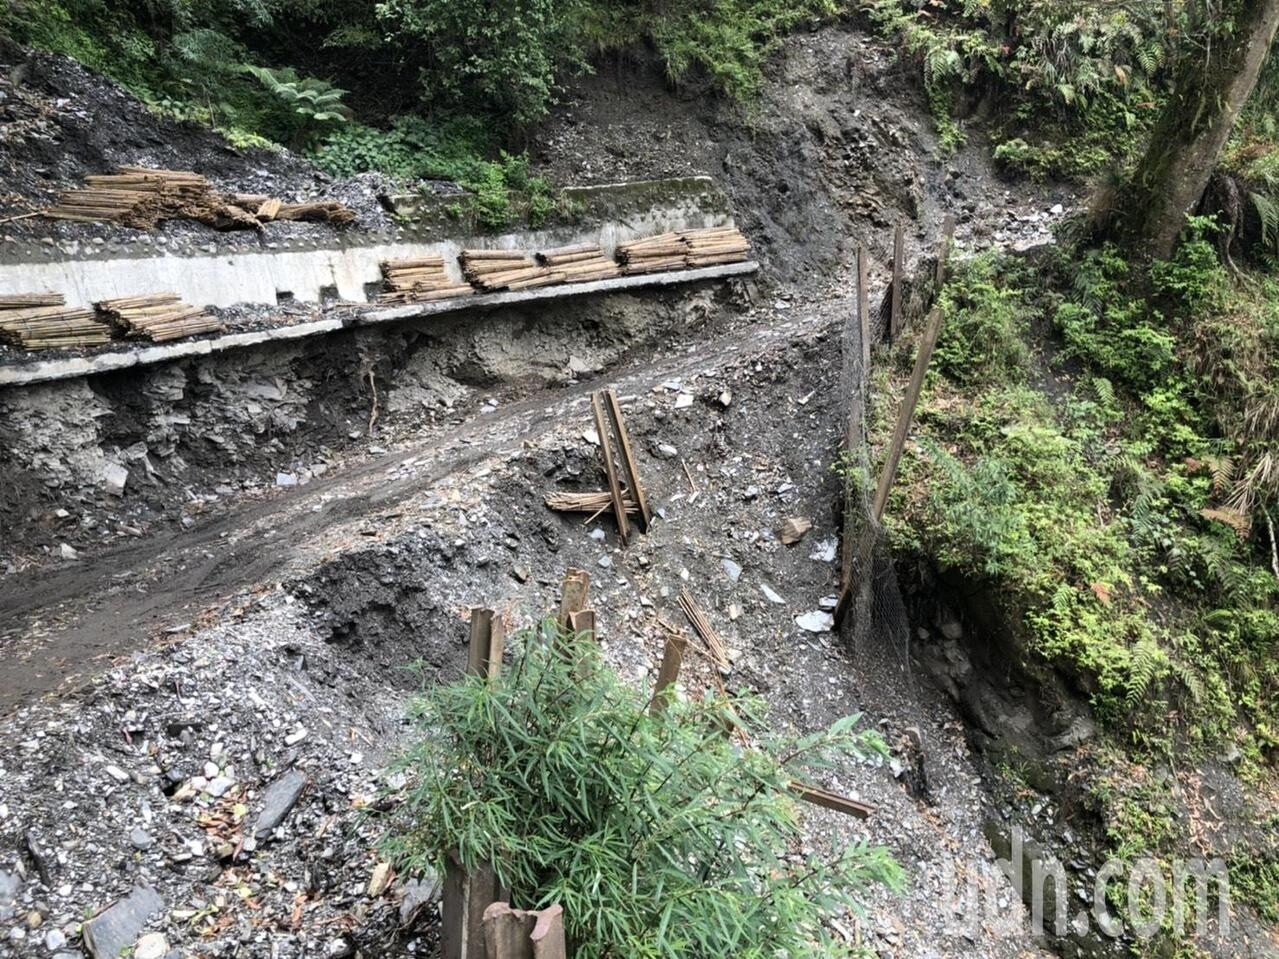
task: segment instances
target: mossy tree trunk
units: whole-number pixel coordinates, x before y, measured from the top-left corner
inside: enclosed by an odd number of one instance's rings
[[[1186,214],[1192,212],[1201,198],[1242,105],[1254,89],[1279,25],[1279,0],[1196,0],[1199,16],[1206,29],[1189,34],[1202,38],[1181,56],[1174,73],[1174,89],[1154,129],[1145,155],[1117,205],[1117,232],[1128,244],[1160,257],[1170,256],[1183,227]]]

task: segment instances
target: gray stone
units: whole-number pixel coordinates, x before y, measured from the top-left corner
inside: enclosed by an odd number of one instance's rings
[[[134,959],[163,959],[169,953],[169,943],[162,933],[150,933],[139,939],[133,952]]]
[[[795,617],[796,624],[802,629],[808,632],[817,633],[830,632],[834,624],[834,619],[831,613],[817,609]]]
[[[760,584],[760,590],[768,601],[776,605],[786,605],[786,601],[770,587],[766,584]]]
[[[299,799],[307,784],[307,777],[301,771],[291,770],[267,788],[263,798],[263,807],[254,829],[254,834],[257,839],[265,839],[280,825]]]
[[[145,850],[151,847],[154,841],[152,837],[144,830],[140,828],[134,828],[130,833],[130,841],[133,846],[140,850]]]
[[[12,873],[0,871],[0,907],[15,904],[21,885],[21,879],[16,873]]]
[[[164,903],[153,888],[138,885],[127,897],[119,901],[83,925],[82,932],[85,947],[94,959],[117,959],[123,950],[134,946],[142,929],[151,915],[163,908]]]
[[[225,794],[235,784],[234,780],[224,776],[220,776],[211,780],[205,790],[215,798],[219,798]]]
[[[111,495],[120,496],[124,494],[125,488],[129,475],[128,469],[118,463],[108,462],[102,468],[102,483],[105,490]]]
[[[60,929],[52,929],[45,934],[45,946],[51,952],[55,952],[64,947],[67,941],[65,934]]]
[[[732,582],[737,582],[742,574],[742,567],[734,561],[725,557],[722,561],[722,565],[726,574]]]
[[[437,902],[442,896],[442,885],[438,877],[431,872],[421,878],[411,880],[404,885],[404,897],[400,905],[400,919],[402,925],[407,925],[420,910]]]

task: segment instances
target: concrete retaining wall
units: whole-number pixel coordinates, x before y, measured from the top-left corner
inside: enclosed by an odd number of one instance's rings
[[[563,196],[568,211],[577,211],[578,223],[561,223],[539,231],[516,231],[500,235],[441,236],[437,197],[426,208],[413,206],[413,197],[394,198],[406,216],[416,221],[396,238],[362,237],[314,249],[273,249],[245,247],[253,238],[243,234],[226,240],[234,247],[223,252],[217,244],[169,243],[160,254],[152,247],[116,255],[88,244],[33,248],[30,259],[0,262],[0,294],[46,291],[63,292],[70,305],[87,305],[106,298],[172,291],[194,305],[224,307],[239,304],[274,304],[285,298],[317,303],[327,295],[353,302],[368,302],[370,289],[380,281],[379,263],[386,259],[443,254],[457,281],[461,279],[455,259],[461,248],[543,249],[584,242],[597,242],[610,256],[619,243],[670,230],[729,225],[733,223],[727,202],[708,177],[568,189]]]
[[[30,359],[11,366],[0,365],[0,388],[24,386],[115,371],[336,332],[341,329],[423,319],[455,312],[488,310],[536,302],[724,279],[756,272],[758,263],[744,262],[666,273],[633,276],[587,283],[568,284],[518,291],[470,296],[352,313],[344,318],[333,318],[264,330],[149,346],[121,342],[117,348],[89,355],[46,360]]]

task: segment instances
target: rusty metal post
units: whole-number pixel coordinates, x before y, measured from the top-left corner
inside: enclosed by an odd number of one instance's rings
[[[564,578],[557,622],[561,628],[571,628],[572,616],[587,607],[590,579],[589,574],[583,570],[570,568]]]

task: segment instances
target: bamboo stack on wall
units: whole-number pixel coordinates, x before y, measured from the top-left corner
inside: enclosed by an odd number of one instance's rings
[[[628,275],[679,270],[747,260],[750,249],[750,241],[734,226],[669,232],[621,245],[617,249],[623,272]]]
[[[670,232],[619,245],[617,251],[623,274],[630,275],[683,269],[686,265],[687,245],[678,233]]]
[[[378,298],[382,302],[394,302],[403,303],[428,301],[470,295],[475,292],[471,284],[456,284],[447,276],[443,256],[424,256],[420,257],[383,261],[380,265],[387,291]]]
[[[0,296],[0,341],[28,350],[106,345],[110,340],[110,328],[100,321],[93,309],[65,307],[63,295],[54,293],[39,293]]]
[[[537,257],[538,261],[544,265],[563,275],[563,282],[571,283],[586,282],[614,278],[622,274],[614,260],[605,256],[599,246],[594,244],[579,244],[540,252]]]
[[[750,244],[746,237],[735,227],[727,227],[679,232],[688,247],[687,264],[689,268],[694,268],[746,260],[750,250]]]
[[[206,333],[224,331],[223,323],[200,308],[182,302],[176,294],[162,293],[151,295],[113,299],[100,302],[97,306],[110,321],[129,336],[160,342]]]
[[[537,264],[526,250],[464,250],[459,257],[465,278],[478,288],[486,292],[527,289],[562,282],[563,276],[551,267]]]

